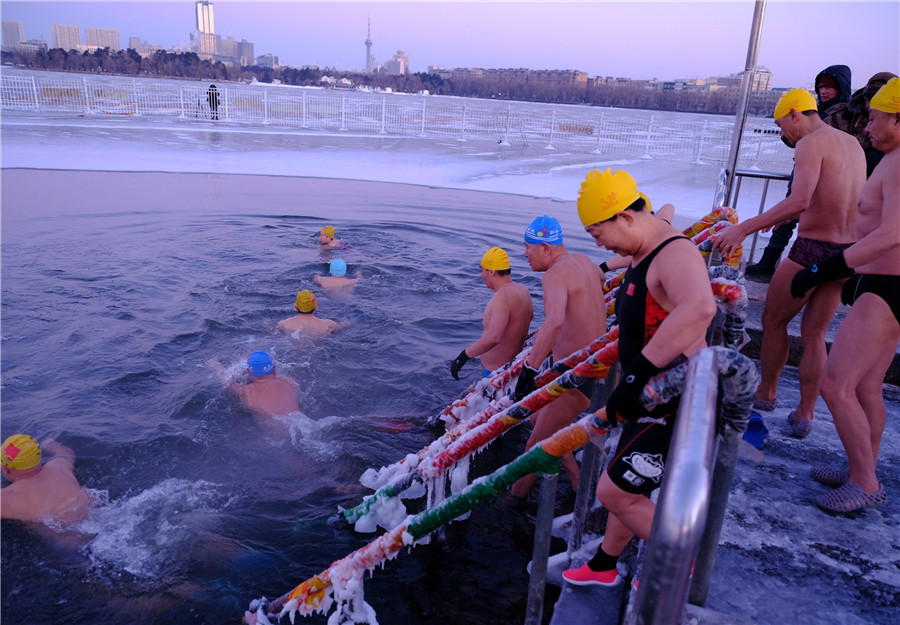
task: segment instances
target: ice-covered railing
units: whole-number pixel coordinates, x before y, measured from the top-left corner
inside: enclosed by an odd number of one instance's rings
[[[263,599],[254,601],[245,615],[245,622],[269,624],[269,616],[281,617],[288,615],[293,623],[296,614],[305,615],[329,611],[336,602],[335,622],[372,623],[375,618],[374,611],[364,600],[363,577],[366,572],[394,557],[405,547],[412,547],[436,529],[470,511],[481,502],[497,496],[509,485],[525,475],[558,472],[561,457],[593,440],[601,440],[611,427],[603,409],[557,432],[511,462],[429,509],[406,518],[396,527],[307,580],[272,602]],[[755,388],[755,367],[747,358],[728,348],[715,346],[717,372],[723,387],[720,428],[744,431],[749,415],[748,390]],[[672,369],[652,379],[643,390],[641,401],[648,410],[669,401],[682,392],[690,361]],[[588,372],[584,365],[601,361],[596,354],[560,378],[576,377],[578,371]],[[528,397],[541,394],[537,391]]]
[[[596,360],[590,368],[582,367],[576,374],[585,378],[606,378],[610,366],[618,360],[617,341],[618,329],[614,326],[610,331],[579,351],[556,363],[536,378],[540,391],[515,404],[500,392],[515,379],[530,348],[526,348],[507,368],[494,373],[490,379],[479,381],[474,390],[444,410],[440,416],[448,425],[457,424],[427,447],[389,466],[366,470],[360,483],[376,492],[365,497],[361,503],[340,513],[347,522],[355,523],[358,532],[375,531],[379,525],[389,530],[406,515],[406,510],[397,497],[417,498],[427,493],[427,505],[431,506],[442,499],[446,489],[445,474],[452,470],[451,491],[456,493],[468,482],[468,458],[504,433],[572,387],[570,379],[557,380],[561,375],[580,366],[593,355]],[[744,323],[748,302],[742,273],[729,265],[710,267],[709,274],[714,296],[723,315],[722,344],[736,349],[744,339]],[[695,232],[700,236],[718,225],[717,219],[733,220],[737,218],[732,209],[717,209],[683,232],[687,236]],[[614,293],[622,278],[622,274],[606,282],[608,315],[614,314]]]
[[[723,165],[727,159],[734,123],[727,117],[704,119],[694,116],[581,106],[527,103],[364,92],[349,92],[257,84],[218,83],[217,123],[257,124],[322,131],[341,131],[378,135],[418,136],[447,139],[489,141],[495,144],[570,150],[616,156],[700,164]],[[168,117],[209,122],[213,116],[209,103],[208,84],[167,79],[65,75],[15,70],[0,75],[0,107],[4,112],[13,110],[127,117],[136,116]],[[790,169],[793,155],[772,132],[770,120],[750,119],[743,139],[739,161],[742,167]]]

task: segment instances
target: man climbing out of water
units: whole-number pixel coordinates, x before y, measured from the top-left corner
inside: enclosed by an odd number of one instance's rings
[[[319,239],[320,244],[323,248],[330,249],[338,249],[342,247],[342,241],[335,239],[335,229],[332,225],[327,225],[320,230]]]
[[[248,357],[246,370],[251,377],[251,383],[230,382],[225,376],[222,366],[215,358],[206,362],[217,372],[229,392],[235,394],[247,410],[262,420],[267,420],[275,416],[284,416],[299,410],[299,402],[296,388],[292,380],[283,376],[279,378],[276,373],[276,363],[266,351],[261,350],[253,353]]]
[[[285,333],[292,334],[298,330],[313,334],[325,335],[340,329],[340,324],[332,320],[316,317],[315,312],[317,308],[316,296],[310,290],[301,290],[297,295],[295,302],[295,308],[299,314],[281,321],[277,325]]]
[[[768,289],[762,317],[763,335],[760,353],[761,381],[756,393],[755,409],[766,411],[775,410],[778,380],[789,354],[787,325],[805,305],[801,323],[801,340],[803,351],[799,365],[800,404],[788,415],[788,424],[794,437],[803,438],[809,434],[818,392],[818,384],[826,359],[825,332],[839,304],[842,281],[853,273],[848,270],[833,275],[801,299],[791,298],[790,285],[793,277],[804,268],[811,268],[851,245],[856,239],[857,200],[865,180],[866,166],[863,150],[853,136],[826,125],[818,116],[815,99],[806,90],[794,89],[784,94],[776,104],[774,116],[784,142],[795,146],[795,166],[791,194],[763,213],[724,230],[712,245],[726,256],[742,245],[745,238],[757,231],[799,217],[798,236],[786,260],[778,266]]]
[[[43,448],[55,456],[45,464],[41,464],[42,448],[32,436],[17,434],[7,438],[0,448],[0,472],[13,483],[0,491],[0,518],[27,521],[51,520],[75,524],[85,519],[92,499],[81,486],[74,474],[74,451],[51,439],[44,442]]]
[[[582,185],[577,203],[580,219],[597,244],[613,252],[633,256],[617,295],[616,308],[619,329],[618,350],[623,373],[621,381],[611,394],[606,407],[607,417],[611,424],[625,420],[618,446],[597,486],[596,497],[610,513],[602,545],[595,556],[581,567],[564,571],[563,578],[576,585],[612,585],[617,579],[617,559],[633,536],[648,540],[656,506],[647,495],[660,486],[678,405],[676,399],[648,413],[639,400],[641,391],[651,377],[682,362],[697,349],[705,346],[706,331],[716,311],[705,263],[698,249],[677,230],[651,214],[632,177],[626,171],[592,170]],[[639,420],[649,416],[656,420]]]
[[[321,286],[328,289],[337,288],[352,288],[361,278],[361,272],[357,271],[355,278],[348,278],[346,275],[347,269],[347,265],[345,261],[341,259],[335,259],[330,262],[329,268],[330,276],[316,275],[314,278],[315,282]]]
[[[471,358],[480,356],[484,377],[509,362],[522,350],[533,315],[533,308],[529,291],[526,287],[513,281],[511,275],[511,267],[507,252],[498,247],[491,247],[483,256],[480,263],[481,277],[486,287],[494,292],[483,314],[483,332],[480,338],[463,350],[451,364],[451,375],[458,381],[460,368]]]
[[[887,503],[886,493],[877,478],[875,469],[886,417],[882,383],[900,341],[900,174],[900,79],[894,77],[871,98],[867,131],[875,148],[885,154],[860,192],[858,216],[856,224],[859,240],[848,248],[796,274],[791,285],[793,296],[799,297],[818,284],[845,274],[850,267],[855,273],[844,286],[841,299],[852,307],[837,334],[827,360],[820,384],[820,391],[834,418],[834,423],[848,458],[849,470],[839,466],[814,466],[810,473],[814,479],[836,489],[816,497],[816,504],[825,510],[847,512]]]
[[[515,396],[517,402],[532,392],[537,371],[546,357],[552,355],[555,360],[563,359],[586,346],[606,332],[606,309],[603,290],[603,273],[586,254],[571,253],[564,247],[562,229],[557,219],[544,215],[533,220],[525,232],[525,256],[532,270],[543,273],[542,282],[545,320],[537,332],[531,351],[524,363],[516,385]],[[527,449],[564,427],[570,425],[578,415],[589,407],[595,384],[591,381],[580,388],[569,391],[532,415],[533,430],[526,445]],[[525,498],[538,477],[530,475],[521,478],[511,486],[511,498]],[[573,454],[569,453],[562,458],[562,464],[571,480],[573,489],[577,489],[580,471]],[[521,499],[513,499],[512,503],[521,503]]]

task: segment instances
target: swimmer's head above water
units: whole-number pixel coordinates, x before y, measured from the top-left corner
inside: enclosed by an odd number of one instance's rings
[[[313,313],[317,307],[317,303],[315,295],[309,290],[301,290],[297,295],[295,303],[295,308],[301,313]]]
[[[510,262],[507,252],[501,248],[497,247],[492,247],[486,251],[481,260],[481,265],[484,269],[492,271],[510,270]]]
[[[329,266],[329,270],[332,276],[340,277],[345,275],[347,271],[347,266],[345,261],[341,259],[335,259],[331,261]]]
[[[534,219],[525,231],[524,240],[527,243],[537,245],[544,243],[551,245],[563,245],[563,235],[560,223],[556,218],[544,215]]]
[[[261,377],[269,374],[273,372],[275,368],[275,363],[271,356],[264,350],[260,350],[251,354],[247,360],[247,370],[250,375],[254,377]]]
[[[30,469],[40,464],[41,460],[41,448],[38,442],[32,436],[21,434],[16,434],[5,439],[0,448],[0,464],[8,469],[23,470]]]
[[[335,230],[333,226],[327,225],[320,230],[319,239],[321,245],[327,245],[333,242],[335,235]]]

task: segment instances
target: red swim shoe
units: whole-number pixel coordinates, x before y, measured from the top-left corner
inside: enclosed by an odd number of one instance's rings
[[[618,581],[618,573],[616,569],[607,570],[598,572],[592,570],[586,562],[581,568],[565,570],[562,574],[565,580],[574,585],[582,586],[591,585],[612,586]]]

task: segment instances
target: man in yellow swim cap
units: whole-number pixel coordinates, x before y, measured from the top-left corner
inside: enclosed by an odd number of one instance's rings
[[[301,290],[297,295],[295,302],[295,309],[299,314],[283,320],[278,323],[278,328],[291,335],[298,330],[302,330],[307,333],[319,335],[330,334],[341,327],[336,321],[317,317],[315,313],[317,309],[317,301],[315,296],[310,290]]]
[[[853,306],[836,335],[820,383],[821,393],[834,419],[834,424],[847,455],[849,469],[842,464],[812,467],[811,477],[834,489],[816,497],[817,505],[826,510],[847,513],[866,507],[883,505],[888,497],[876,474],[878,452],[886,416],[883,392],[884,377],[900,342],[900,183],[900,79],[893,77],[871,99],[867,131],[874,147],[885,154],[863,187],[859,197],[856,225],[859,241],[820,263],[815,269],[803,269],[796,274],[791,285],[793,296],[802,297],[817,284],[843,274],[850,267],[854,274],[843,287],[842,300]]]
[[[776,269],[768,289],[762,318],[763,334],[760,356],[761,382],[756,392],[755,409],[771,412],[776,406],[777,385],[789,351],[787,324],[805,307],[801,327],[802,354],[799,365],[800,402],[788,416],[788,425],[794,437],[803,438],[810,433],[819,380],[826,358],[825,331],[839,304],[842,283],[852,272],[846,271],[817,286],[801,299],[792,298],[790,286],[795,275],[804,268],[812,268],[851,245],[856,239],[857,202],[866,177],[866,162],[862,148],[854,137],[825,124],[820,118],[812,95],[800,88],[784,93],[775,108],[775,121],[785,142],[795,147],[795,169],[790,195],[765,212],[724,230],[714,241],[714,247],[726,256],[739,248],[747,237],[758,231],[771,228],[792,219],[798,219],[798,235],[787,258]]]
[[[51,439],[44,442],[43,449],[55,455],[45,464],[41,465],[42,447],[32,436],[17,434],[5,439],[0,448],[0,472],[13,483],[0,491],[0,518],[27,521],[51,520],[75,524],[85,519],[92,499],[81,486],[74,474],[74,452]]]
[[[320,230],[319,239],[320,244],[323,248],[332,249],[338,249],[343,247],[343,242],[335,238],[335,228],[331,225],[327,225]]]
[[[457,381],[459,371],[470,358],[480,356],[484,377],[513,359],[523,349],[533,315],[533,309],[530,294],[526,287],[513,281],[511,275],[511,265],[506,251],[498,247],[492,247],[485,252],[480,263],[481,277],[486,287],[495,292],[482,314],[483,332],[480,338],[463,350],[451,364],[450,373]]]

